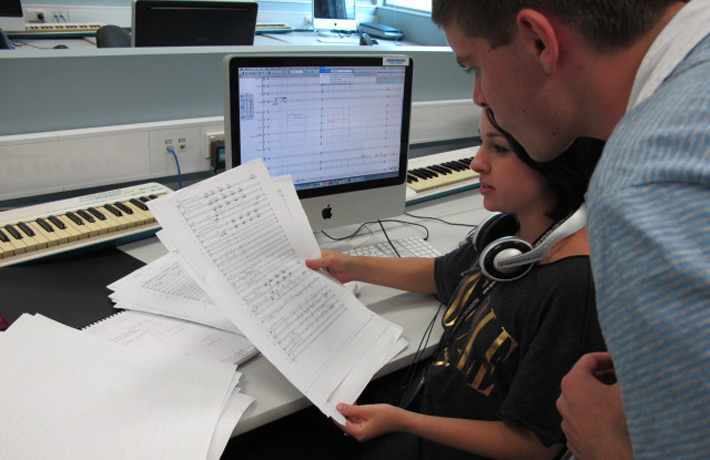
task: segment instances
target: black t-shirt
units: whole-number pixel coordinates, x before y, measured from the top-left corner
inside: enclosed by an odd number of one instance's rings
[[[457,319],[475,297],[475,286],[481,279],[477,267],[471,268],[478,255],[469,243],[435,261],[435,277],[440,298],[449,306],[443,320],[447,342],[441,345],[426,374],[426,381],[416,407],[411,408],[422,413],[447,417],[510,422],[530,430],[547,446],[565,441],[560,426],[561,418],[554,405],[560,393],[560,381],[582,354],[594,351],[604,351],[605,347],[596,314],[594,288],[588,256],[569,257],[549,264],[537,265],[521,279],[510,282],[498,282],[462,321]],[[420,439],[418,458],[482,458]]]

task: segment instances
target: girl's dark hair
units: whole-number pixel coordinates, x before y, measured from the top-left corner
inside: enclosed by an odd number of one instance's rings
[[[555,220],[561,220],[577,209],[584,202],[584,198],[590,179],[603,150],[605,142],[597,139],[589,138],[579,138],[566,150],[554,159],[544,163],[534,161],[512,135],[500,128],[495,119],[491,109],[485,109],[486,115],[492,124],[507,140],[512,150],[525,164],[542,175],[552,189],[556,199],[555,208],[547,215]]]

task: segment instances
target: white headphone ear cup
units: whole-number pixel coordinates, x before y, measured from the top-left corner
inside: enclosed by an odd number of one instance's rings
[[[482,273],[491,280],[500,281],[511,281],[519,278],[525,275],[532,267],[535,263],[524,264],[501,269],[496,268],[495,262],[500,259],[506,259],[512,257],[531,251],[533,248],[529,243],[521,239],[513,237],[505,237],[495,241],[484,248],[480,255],[479,260]]]

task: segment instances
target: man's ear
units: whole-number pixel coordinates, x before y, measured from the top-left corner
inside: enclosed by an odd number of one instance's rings
[[[556,70],[558,64],[559,54],[559,43],[556,29],[546,16],[534,10],[528,9],[523,9],[517,14],[516,23],[520,34],[520,38],[525,41],[534,58],[539,62],[545,72],[552,73]]]

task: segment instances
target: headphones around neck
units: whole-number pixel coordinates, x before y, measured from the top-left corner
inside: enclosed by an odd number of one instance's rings
[[[520,278],[530,271],[533,265],[547,256],[551,247],[584,227],[587,219],[586,205],[582,204],[570,217],[557,223],[538,239],[534,246],[526,241],[513,236],[519,229],[518,219],[512,214],[495,213],[483,221],[467,239],[472,243],[479,254],[479,264],[483,275],[494,281],[512,281]]]

